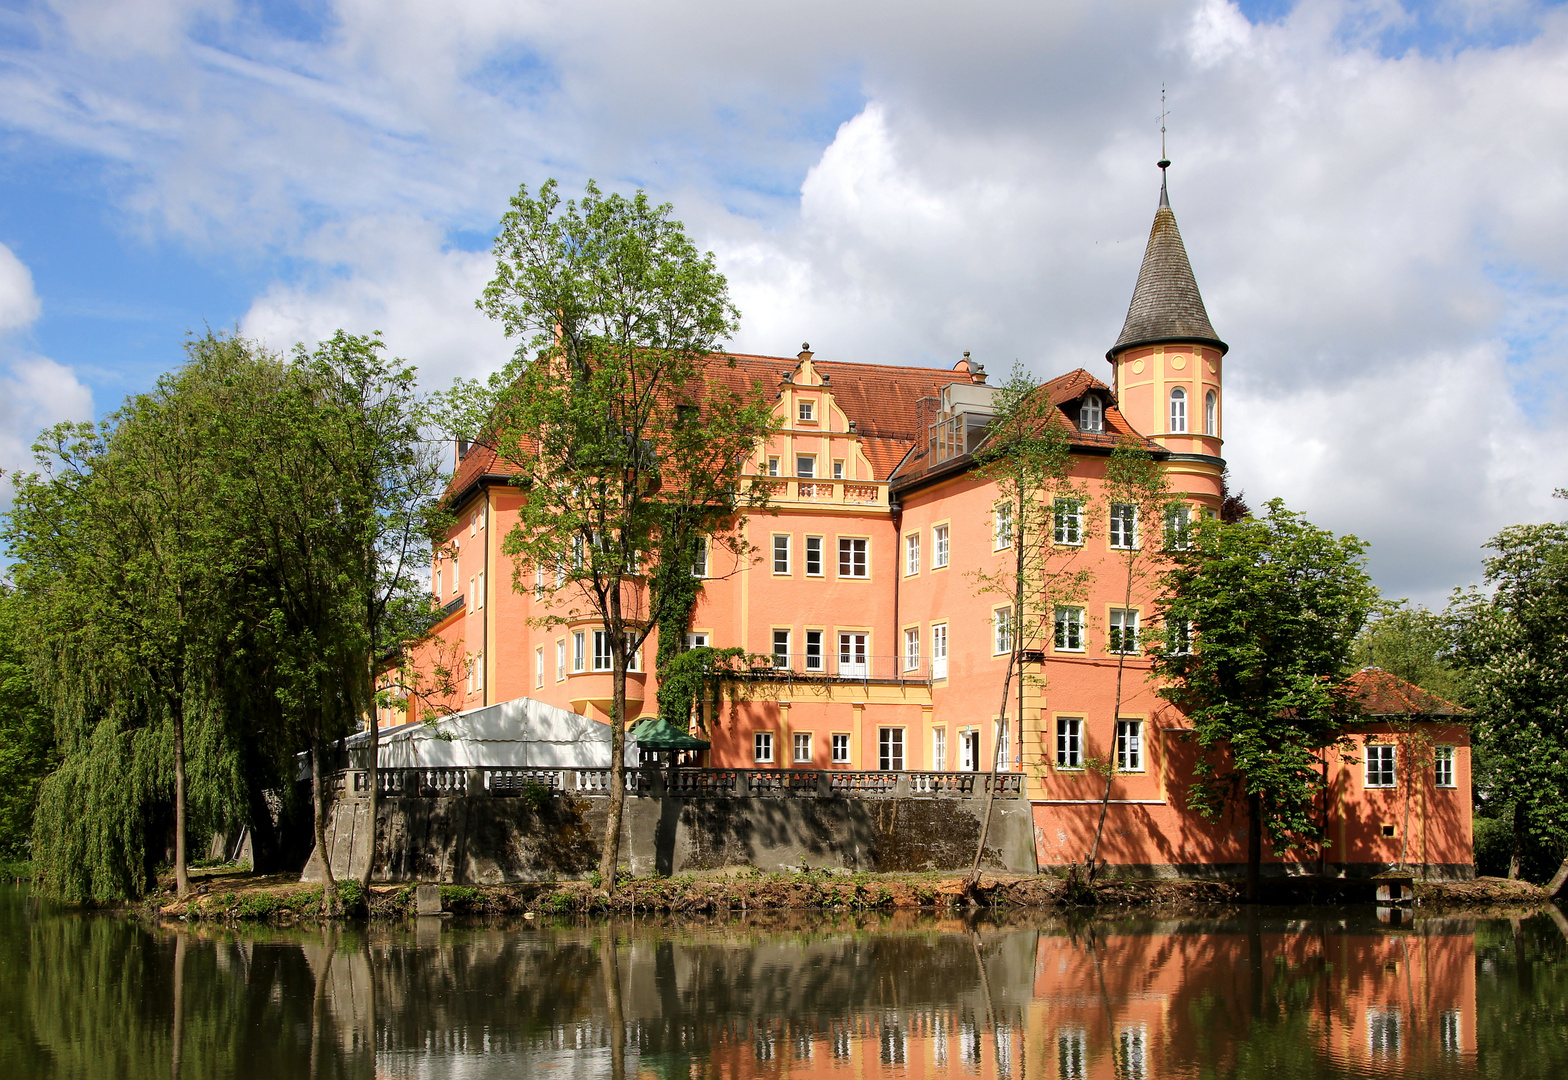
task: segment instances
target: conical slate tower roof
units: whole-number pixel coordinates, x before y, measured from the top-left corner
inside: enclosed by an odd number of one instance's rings
[[[1160,200],[1124,327],[1106,358],[1113,359],[1115,354],[1129,347],[1170,342],[1187,342],[1211,345],[1224,352],[1229,347],[1218,338],[1210,322],[1189,262],[1174,215],[1170,207],[1165,184],[1162,178]]]

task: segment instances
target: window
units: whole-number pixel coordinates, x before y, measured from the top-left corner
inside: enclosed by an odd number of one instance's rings
[[[1365,786],[1391,788],[1395,786],[1396,747],[1391,744],[1375,744],[1366,746],[1365,771]]]
[[[790,571],[790,547],[791,537],[787,534],[775,534],[772,539],[773,560],[772,564],[773,574],[788,575]]]
[[[1124,772],[1143,772],[1142,722],[1138,720],[1119,719],[1116,726],[1117,738],[1117,770]]]
[[[585,632],[578,631],[573,633],[573,653],[572,672],[580,672],[584,670],[585,660]]]
[[[917,575],[920,571],[920,533],[913,533],[905,536],[905,546],[906,550],[905,569],[906,575]]]
[[[1204,433],[1208,436],[1217,436],[1217,395],[1215,391],[1211,390],[1206,393],[1205,405]]]
[[[944,726],[932,729],[932,749],[931,768],[935,771],[946,771],[946,731]]]
[[[831,761],[836,764],[847,764],[850,760],[850,736],[846,733],[836,733],[831,735]]]
[[[862,678],[868,676],[868,633],[839,633],[839,675]]]
[[[1117,1051],[1120,1067],[1120,1075],[1128,1080],[1145,1080],[1148,1076],[1148,1051],[1147,1028],[1142,1024],[1125,1027],[1119,1033]]]
[[[933,543],[931,564],[933,569],[948,567],[949,561],[949,533],[948,526],[944,524],[933,527]]]
[[[1402,1048],[1402,1013],[1396,1008],[1372,1007],[1367,1010],[1368,1047],[1373,1057],[1400,1056]]]
[[[1126,654],[1137,653],[1139,646],[1139,612],[1135,609],[1114,609],[1110,610],[1110,628],[1108,646],[1109,652]]]
[[[809,576],[823,576],[823,539],[819,537],[809,537],[805,538],[805,573]]]
[[[596,630],[593,634],[593,671],[607,671],[613,668],[613,659],[609,643],[611,634],[604,630]]]
[[[960,771],[974,772],[979,770],[979,747],[980,735],[977,728],[965,728],[959,730],[960,746],[960,755],[958,767]]]
[[[566,643],[563,639],[556,642],[556,681],[564,680],[566,673]]]
[[[1138,540],[1137,534],[1138,508],[1133,504],[1115,503],[1110,506],[1110,547],[1120,549],[1131,549],[1136,547]]]
[[[868,574],[867,545],[868,541],[864,539],[840,538],[838,543],[839,559],[839,578],[866,578]]]
[[[995,765],[997,771],[1010,771],[1010,726],[1004,723],[999,727],[999,738],[997,744],[997,759]]]
[[[772,634],[772,662],[774,667],[787,669],[790,665],[790,631],[775,629]]]
[[[475,607],[481,609],[484,607],[485,597],[485,579],[484,572],[480,571],[477,575],[477,586],[475,598]]]
[[[920,665],[920,645],[921,633],[918,627],[904,629],[904,670],[909,671],[919,670]]]
[[[1054,612],[1054,648],[1059,651],[1080,651],[1084,650],[1083,629],[1084,610],[1080,607],[1055,607]]]
[[[1080,404],[1078,422],[1079,430],[1087,432],[1100,432],[1103,428],[1103,411],[1101,402],[1097,395],[1089,394],[1084,397]]]
[[[1189,549],[1189,530],[1191,522],[1191,509],[1184,505],[1169,507],[1165,510],[1164,531],[1165,549],[1176,551]]]
[[[542,565],[535,568],[534,594],[536,600],[542,599],[545,591],[545,570]]]
[[[1064,717],[1057,720],[1057,739],[1056,762],[1058,768],[1080,768],[1082,764],[1082,751],[1081,736],[1082,718],[1072,718]]]
[[[814,455],[797,455],[796,473],[797,477],[810,479],[815,477],[815,469],[816,459]]]
[[[771,477],[776,477],[780,475],[780,459],[776,456],[770,456],[767,460],[767,475]]]
[[[476,535],[479,525],[480,516],[477,510],[471,517],[470,526],[470,533],[471,537]]]
[[[469,612],[475,610],[475,598],[476,594],[475,581],[475,577],[471,576],[469,580],[468,589],[468,593],[466,599],[466,608]]]
[[[1000,550],[1011,546],[1013,537],[1013,505],[1009,502],[1004,502],[996,505],[993,510],[993,532],[994,548]]]
[[[1439,1037],[1440,1049],[1446,1053],[1457,1053],[1462,1052],[1462,1027],[1460,1010],[1444,1010],[1439,1017]]]
[[[1173,433],[1184,433],[1188,430],[1187,423],[1187,393],[1182,387],[1176,387],[1171,390],[1169,396],[1169,431]]]
[[[755,732],[754,737],[754,762],[758,764],[767,764],[773,762],[773,732]]]
[[[475,691],[482,691],[484,688],[485,664],[484,654],[480,653],[475,657],[473,666],[474,684]]]
[[[1084,1080],[1087,1076],[1087,1033],[1082,1027],[1060,1031],[1057,1036],[1058,1052],[1058,1067],[1057,1074],[1060,1080]]]
[[[709,546],[707,540],[701,540],[698,545],[691,569],[692,575],[698,578],[704,578],[708,577],[709,557]]]
[[[693,632],[685,634],[685,645],[688,650],[700,647],[709,647],[710,639],[708,632]]]
[[[438,599],[441,597],[443,589],[443,571],[438,567],[435,572],[434,583],[434,594]]]
[[[1167,620],[1167,635],[1165,643],[1165,651],[1170,655],[1187,655],[1191,653],[1192,633],[1192,624],[1190,620]]]
[[[904,737],[905,733],[903,728],[879,728],[879,769],[886,771],[904,771]]]
[[[536,687],[543,687],[545,679],[545,665],[544,648],[541,646],[536,648]]]
[[[810,764],[813,760],[812,745],[812,735],[808,733],[796,733],[792,735],[793,747],[793,762]]]
[[[1055,499],[1053,506],[1054,543],[1065,545],[1080,545],[1083,541],[1083,505],[1081,501],[1073,499]]]
[[[555,588],[559,589],[564,586],[566,579],[566,570],[564,565],[557,565],[555,572]]]
[[[845,474],[844,461],[840,460],[834,460],[832,466],[834,479],[839,480],[843,479]]]
[[[814,407],[814,401],[810,400],[799,400],[797,403],[797,417],[799,421],[808,422],[814,422],[815,418]]]
[[[994,654],[999,655],[1011,653],[1013,648],[1013,612],[1010,606],[994,609],[993,616],[994,640]]]
[[[932,625],[932,679],[944,679],[948,678],[947,663],[948,644],[947,635],[947,624]]]
[[[1449,745],[1439,745],[1434,748],[1434,779],[1437,787],[1451,788],[1456,786],[1454,776],[1454,747]]]
[[[810,671],[824,671],[823,650],[823,630],[806,630],[805,635],[805,670]]]

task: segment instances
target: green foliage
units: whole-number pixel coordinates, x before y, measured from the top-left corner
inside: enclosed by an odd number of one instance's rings
[[[1513,850],[1522,861],[1529,847],[1555,853],[1568,849],[1568,658],[1563,627],[1568,626],[1568,523],[1510,526],[1487,544],[1495,554],[1486,560],[1486,582],[1493,590],[1490,596],[1476,590],[1456,594],[1448,612],[1457,636],[1456,654],[1472,686],[1476,733],[1482,747],[1476,784],[1484,815],[1513,823]]]
[[[18,614],[14,591],[0,583],[0,866],[20,865],[29,857],[32,823],[40,785],[59,760],[52,725],[24,663],[24,657],[16,623]],[[21,874],[0,872],[0,877],[15,877]]]
[[[1235,798],[1247,799],[1254,826],[1264,827],[1277,851],[1318,835],[1319,826],[1312,804],[1322,785],[1320,763],[1323,750],[1342,741],[1342,729],[1356,714],[1342,684],[1355,639],[1378,598],[1363,568],[1364,545],[1354,537],[1335,537],[1273,500],[1265,516],[1229,523],[1203,519],[1192,526],[1187,550],[1174,553],[1161,612],[1167,625],[1191,625],[1193,637],[1190,652],[1175,643],[1161,643],[1154,651],[1154,672],[1165,683],[1159,693],[1185,711],[1206,754],[1190,795],[1193,807],[1213,819]]]
[[[1367,625],[1357,637],[1354,649],[1354,664],[1358,667],[1375,666],[1456,704],[1466,705],[1470,692],[1464,672],[1453,665],[1455,640],[1452,624],[1445,616],[1404,600],[1380,602]]]
[[[590,181],[582,199],[562,202],[551,180],[534,197],[520,187],[495,241],[496,273],[477,305],[520,341],[513,362],[483,385],[459,383],[449,399],[449,422],[455,431],[476,436],[512,467],[527,494],[502,548],[514,564],[514,589],[533,589],[547,606],[546,624],[590,615],[608,631],[612,678],[612,797],[603,854],[607,874],[618,849],[626,669],[654,627],[662,622],[672,637],[691,610],[691,561],[700,543],[741,558],[748,549],[741,526],[747,513],[766,506],[771,488],[748,474],[756,444],[777,428],[765,390],[726,373],[735,361],[714,354],[737,327],[738,314],[710,253],[700,255],[667,205],[653,206],[642,192],[630,199],[604,194]]]

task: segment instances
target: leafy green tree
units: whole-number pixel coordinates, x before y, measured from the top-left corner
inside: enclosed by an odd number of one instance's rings
[[[58,761],[52,725],[28,672],[18,628],[18,603],[11,588],[0,583],[0,864],[23,862],[29,858],[32,823],[40,785]]]
[[[1365,544],[1351,536],[1339,537],[1315,527],[1276,499],[1269,502],[1265,516],[1228,523],[1205,519],[1190,526],[1188,549],[1173,554],[1174,567],[1165,575],[1164,625],[1191,627],[1191,643],[1170,638],[1154,649],[1154,674],[1163,684],[1160,694],[1185,712],[1206,755],[1199,763],[1190,798],[1193,808],[1212,820],[1238,799],[1245,803],[1249,825],[1247,896],[1256,899],[1264,830],[1276,851],[1319,836],[1320,824],[1312,809],[1323,787],[1321,756],[1328,747],[1344,743],[1343,728],[1357,714],[1343,681],[1355,641],[1378,597],[1363,567]]]
[[[1377,667],[1456,704],[1465,705],[1469,695],[1465,673],[1454,666],[1455,638],[1451,621],[1443,614],[1405,600],[1385,601],[1379,602],[1370,620],[1355,641],[1354,660],[1356,667]]]
[[[206,827],[225,827],[241,817],[242,787],[219,696],[225,576],[210,456],[221,435],[214,426],[213,387],[201,371],[189,369],[161,378],[152,392],[134,397],[99,425],[65,423],[46,432],[36,447],[41,473],[21,476],[6,532],[21,603],[21,627],[41,694],[53,713],[63,763],[42,787],[35,826],[34,856],[45,887],[72,900],[108,900],[141,893],[147,882],[148,828],[158,806],[172,802],[176,889],[187,892],[187,845],[193,811]]]
[[[766,506],[769,488],[749,477],[756,444],[777,428],[762,388],[724,373],[735,361],[714,354],[737,327],[738,315],[711,254],[700,255],[667,205],[653,206],[641,192],[631,199],[602,193],[590,181],[582,200],[562,203],[552,180],[533,197],[521,187],[503,218],[495,246],[498,268],[477,305],[520,341],[514,361],[483,385],[459,385],[451,399],[454,430],[475,435],[514,468],[526,497],[502,549],[514,559],[514,589],[539,588],[551,606],[545,623],[591,615],[603,625],[611,658],[612,720],[610,806],[599,871],[605,888],[613,891],[624,796],[624,740],[627,668],[666,609],[671,575],[689,574],[698,542],[744,557],[747,551],[741,527],[746,512]]]
[[[1509,526],[1486,545],[1495,553],[1485,561],[1485,581],[1492,595],[1474,590],[1456,595],[1449,612],[1458,633],[1458,656],[1473,686],[1477,734],[1486,754],[1489,775],[1481,780],[1499,815],[1512,820],[1512,846],[1509,877],[1519,877],[1529,848],[1551,852],[1563,859],[1568,842],[1568,633],[1568,523]],[[1568,873],[1568,859],[1564,859],[1554,884],[1559,888]]]
[[[1068,543],[1057,543],[1057,522],[1065,513],[1081,523],[1087,490],[1072,477],[1071,443],[1056,404],[1019,364],[993,396],[994,415],[976,455],[976,481],[995,485],[999,498],[993,509],[993,531],[1007,536],[1013,558],[995,571],[971,571],[977,593],[1005,599],[1006,630],[994,626],[991,631],[1006,636],[1010,652],[1002,683],[985,810],[970,873],[972,883],[978,883],[1000,768],[1012,704],[1016,701],[1019,726],[1015,745],[1023,749],[1023,696],[1027,679],[1044,690],[1043,674],[1025,674],[1025,654],[1042,650],[1051,631],[1054,606],[1081,598],[1091,573],[1081,564],[1082,536]]]

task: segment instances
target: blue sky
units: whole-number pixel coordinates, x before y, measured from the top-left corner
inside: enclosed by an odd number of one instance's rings
[[[228,0],[0,0],[0,469],[26,464],[26,445],[41,424],[101,414],[178,362],[186,333],[234,325],[280,349],[344,328],[379,330],[435,384],[492,370],[510,347],[472,307],[488,273],[487,239],[511,192],[554,175],[570,190],[587,179],[668,199],[729,275],[744,316],[739,348],[789,354],[806,338],[829,358],[948,365],[967,348],[998,372],[1018,360],[1043,377],[1081,366],[1099,375],[1126,308],[1157,192],[1159,88],[1168,87],[1172,198],[1216,328],[1232,344],[1226,455],[1252,498],[1280,495],[1321,523],[1373,542],[1372,569],[1385,591],[1433,602],[1478,576],[1482,541],[1506,523],[1561,515],[1550,491],[1568,483],[1564,381],[1568,318],[1568,20],[1563,3],[1219,0],[1042,5],[815,0],[744,6],[680,0],[665,3],[359,0],[279,5]]]

